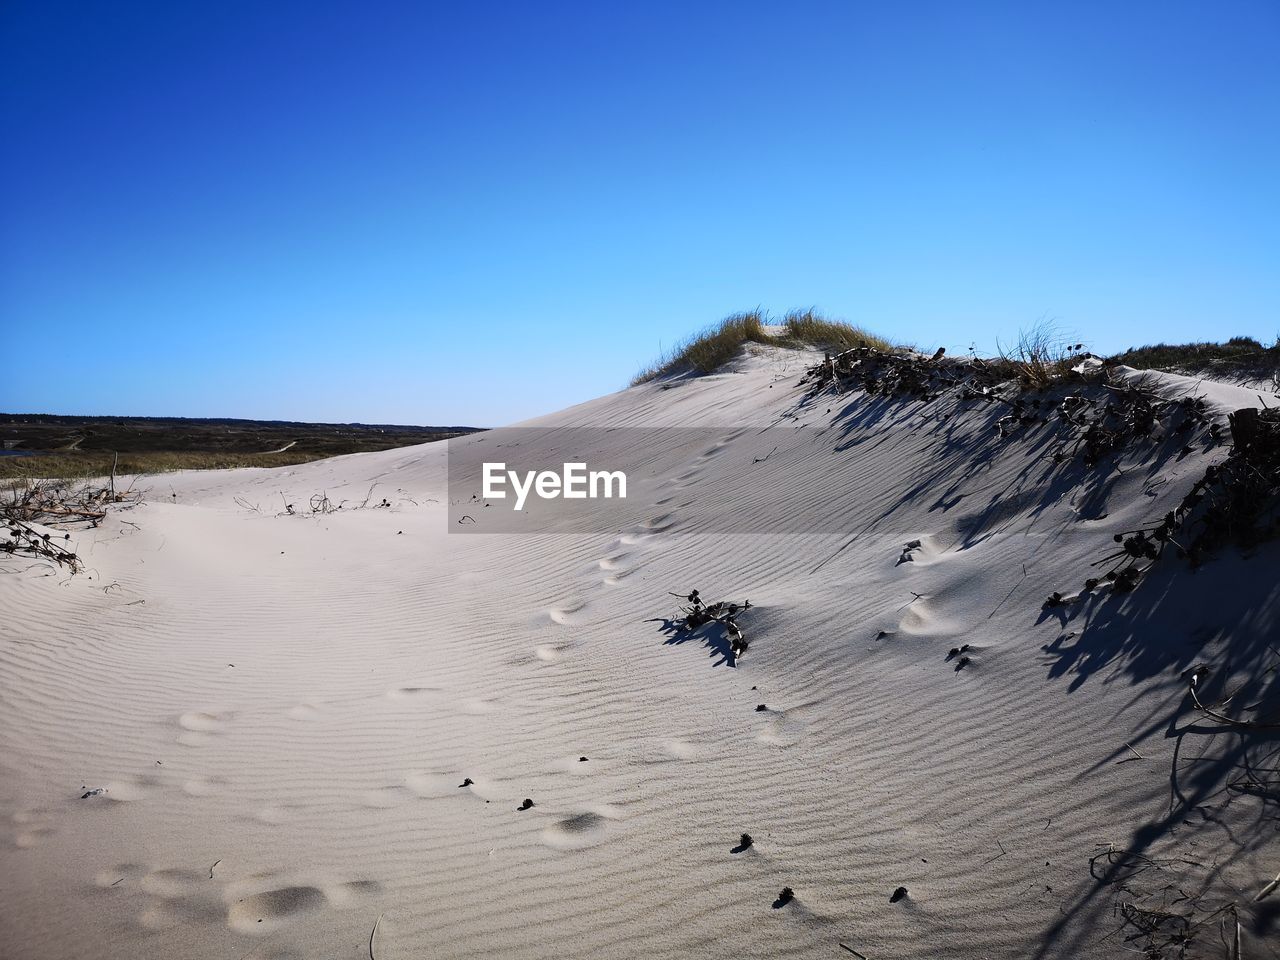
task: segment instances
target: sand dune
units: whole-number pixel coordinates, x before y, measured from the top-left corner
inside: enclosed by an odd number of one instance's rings
[[[526,427],[702,427],[719,438],[644,479],[641,519],[598,533],[488,537],[449,533],[445,442],[284,468],[167,475],[144,481],[146,502],[77,537],[88,571],[74,578],[40,563],[7,561],[0,582],[0,908],[5,958],[366,958],[376,920],[375,957],[830,957],[856,952],[868,958],[1131,956],[1135,945],[1118,932],[1115,850],[1151,857],[1171,882],[1209,883],[1211,896],[1248,898],[1278,870],[1273,800],[1226,789],[1255,749],[1235,734],[1205,728],[1187,708],[1183,671],[1203,660],[1246,670],[1278,635],[1277,547],[1221,556],[1195,573],[1170,562],[1127,598],[1044,611],[1047,594],[1077,587],[1114,537],[1167,511],[1216,454],[1138,453],[1104,478],[1088,480],[1052,462],[1038,430],[1001,440],[985,409],[942,419],[930,405],[850,394],[806,399],[803,352],[762,350],[711,377],[647,384],[522,425]],[[676,592],[752,601],[749,654],[736,664],[718,641],[672,633]],[[698,533],[701,514],[762,509],[783,494],[802,534]],[[1259,400],[1253,391],[1162,377],[1160,390],[1207,392],[1216,416]],[[1263,911],[1242,917],[1247,957],[1276,956],[1280,927]],[[760,427],[797,430],[794,455],[755,464]],[[350,505],[336,514],[281,515],[318,494]],[[1166,882],[1151,873],[1128,878],[1130,900]],[[501,442],[501,430],[446,443]],[[371,495],[390,509],[352,509]]]

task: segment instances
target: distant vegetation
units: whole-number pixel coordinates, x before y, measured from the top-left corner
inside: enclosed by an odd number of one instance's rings
[[[1221,374],[1239,374],[1247,376],[1271,376],[1280,366],[1280,337],[1269,347],[1252,337],[1237,336],[1223,343],[1198,343],[1178,345],[1161,344],[1132,348],[1113,358],[1123,364],[1140,369],[1184,370],[1191,372],[1214,371]]]
[[[76,478],[107,475],[118,456],[117,473],[124,475],[166,472],[171,470],[287,466],[343,454],[390,449],[474,432],[474,427],[456,427],[302,423],[298,422],[167,418],[67,417],[36,414],[0,414],[0,437],[6,455],[0,455],[0,478]]]
[[[736,356],[744,344],[753,343],[787,347],[809,345],[836,350],[865,346],[887,351],[893,348],[889,342],[850,324],[825,318],[811,311],[789,313],[779,324],[771,324],[770,319],[758,309],[729,316],[718,324],[709,326],[664,352],[653,364],[641,370],[633,379],[632,385],[641,384],[671,373],[710,373]],[[768,326],[782,326],[776,334],[768,330]]]

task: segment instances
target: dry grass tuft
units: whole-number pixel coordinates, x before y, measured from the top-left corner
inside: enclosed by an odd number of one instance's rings
[[[1205,342],[1173,345],[1163,343],[1130,349],[1113,357],[1117,362],[1139,369],[1153,369],[1183,371],[1191,373],[1210,372],[1271,378],[1280,370],[1280,335],[1269,347],[1253,337],[1236,336],[1222,343]]]
[[[633,386],[675,373],[709,373],[735,358],[745,344],[756,343],[784,347],[810,345],[839,350],[863,345],[886,351],[893,349],[888,342],[847,323],[827,319],[810,310],[790,312],[782,321],[783,331],[775,336],[767,330],[770,320],[760,309],[731,315],[719,323],[705,328],[661,355],[655,362],[640,371],[632,380]]]
[[[1068,341],[1052,324],[1042,323],[1020,332],[1016,343],[1011,349],[998,344],[1000,363],[1008,366],[1013,377],[1025,387],[1036,389],[1044,389],[1063,376],[1078,362],[1084,348],[1084,344]]]
[[[749,342],[766,343],[773,339],[764,331],[765,319],[761,310],[755,310],[731,315],[718,324],[706,327],[662,354],[654,363],[640,371],[632,381],[632,385],[644,383],[670,373],[689,371],[700,373],[711,372],[735,356],[743,345]]]
[[[893,350],[893,345],[884,339],[848,323],[823,317],[811,309],[803,312],[794,311],[785,317],[786,338],[797,343],[833,349],[838,351],[863,346],[886,352]]]

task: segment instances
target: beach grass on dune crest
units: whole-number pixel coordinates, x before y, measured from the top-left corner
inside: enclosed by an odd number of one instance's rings
[[[712,324],[664,351],[653,363],[641,369],[631,381],[633,387],[671,374],[699,374],[713,372],[736,357],[744,346],[753,343],[782,347],[812,346],[837,352],[865,346],[883,352],[912,350],[911,346],[897,345],[852,324],[828,318],[811,309],[793,311],[776,320],[758,309],[730,315],[717,324]],[[1280,381],[1280,336],[1269,346],[1252,337],[1238,336],[1221,343],[1158,344],[1129,349],[1110,358],[1131,367],[1193,373],[1210,372]],[[1064,375],[1086,355],[1086,345],[1064,336],[1052,323],[1040,322],[1020,331],[1013,345],[1000,344],[992,361],[1025,386],[1044,388]]]
[[[729,315],[718,324],[706,327],[662,354],[653,364],[639,372],[632,381],[633,385],[647,382],[669,373],[688,370],[703,373],[713,371],[736,355],[741,347],[748,343],[766,343],[773,340],[766,331],[764,315],[758,310]]]
[[[1174,345],[1164,343],[1129,349],[1114,358],[1121,363],[1139,369],[1183,369],[1193,371],[1217,369],[1223,372],[1268,373],[1280,368],[1280,335],[1270,347],[1252,337],[1236,336],[1223,343],[1204,342]]]
[[[793,344],[802,344],[837,350],[841,350],[864,346],[889,352],[895,347],[887,340],[846,322],[827,318],[810,310],[790,312],[785,318],[786,331],[782,339]]]
[[[712,372],[735,357],[744,345],[751,343],[788,347],[807,345],[833,349],[846,349],[857,346],[868,346],[886,351],[893,348],[889,342],[850,324],[826,318],[810,310],[791,312],[781,319],[782,332],[774,333],[767,328],[772,325],[766,314],[757,309],[731,315],[719,323],[707,327],[666,351],[652,364],[642,369],[632,380],[632,386],[642,384],[668,374],[685,372],[704,373]]]
[[[1010,378],[1036,389],[1045,389],[1069,371],[1079,360],[1085,344],[1065,339],[1051,323],[1040,323],[1020,331],[1016,343],[1011,347],[999,345],[998,361],[1008,368]]]

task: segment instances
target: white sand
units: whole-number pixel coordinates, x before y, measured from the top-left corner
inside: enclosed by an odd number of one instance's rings
[[[150,479],[146,503],[76,537],[90,572],[73,578],[33,561],[4,561],[0,592],[0,954],[6,958],[362,958],[377,918],[376,958],[819,957],[918,958],[1134,956],[1113,912],[1118,894],[1090,876],[1090,858],[1113,846],[1223,866],[1214,889],[1250,896],[1280,868],[1268,808],[1221,789],[1243,749],[1232,734],[1189,736],[1183,669],[1278,631],[1277,549],[1218,559],[1194,575],[1175,562],[1127,599],[1058,616],[1040,610],[1049,591],[1078,589],[1114,534],[1159,517],[1219,453],[1135,465],[1090,491],[1059,482],[1037,433],[1000,443],[985,411],[940,423],[930,407],[830,395],[801,405],[803,356],[770,352],[670,390],[651,383],[534,422],[539,425],[723,425],[726,442],[659,480],[669,488],[649,523],[590,537],[483,537],[446,534],[444,444],[351,456],[283,470],[190,473]],[[774,424],[790,410],[812,435],[812,456],[785,483],[812,536],[682,535],[700,475],[737,468],[746,498],[777,495],[729,455],[741,426]],[[749,654],[736,669],[699,641],[667,645],[656,621],[677,611],[666,591],[697,588],[710,598],[752,599]],[[395,505],[315,518],[275,514],[318,493],[359,503],[370,488]],[[1247,928],[1247,957],[1276,955],[1276,941]],[[1254,392],[1214,387],[1222,410],[1257,400]],[[975,661],[958,673],[944,655],[964,642]],[[914,562],[896,564],[906,542],[919,539]],[[795,903],[771,907],[783,885],[795,889]],[[746,830],[755,847],[730,853]]]

